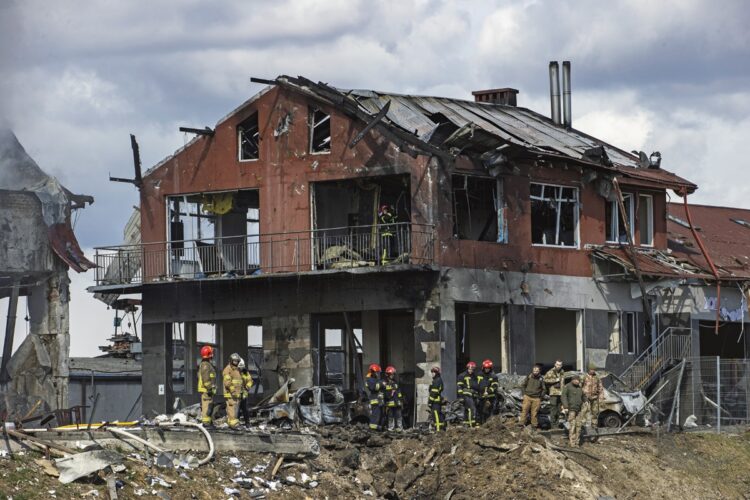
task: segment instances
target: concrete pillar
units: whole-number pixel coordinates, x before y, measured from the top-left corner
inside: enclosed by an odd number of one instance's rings
[[[508,306],[508,316],[510,351],[510,373],[524,375],[529,373],[536,361],[534,307],[527,305],[516,305],[512,304]]]
[[[440,321],[441,357],[440,363],[444,388],[444,396],[451,400],[456,399],[457,395],[457,390],[456,383],[458,374],[456,370],[456,336],[455,313],[455,302],[447,296],[441,300],[440,315]]]
[[[263,363],[263,386],[265,391],[275,391],[290,377],[295,379],[293,387],[297,388],[314,385],[314,371],[317,363],[314,358],[310,318],[309,314],[298,315],[265,317],[262,322],[264,358]]]
[[[171,323],[144,323],[142,327],[143,358],[142,365],[142,408],[143,414],[153,418],[153,412],[159,414],[172,412],[173,399],[172,376],[172,328]]]
[[[247,321],[243,320],[235,321],[223,321],[217,324],[217,342],[220,347],[221,360],[217,360],[218,368],[220,372],[229,362],[229,358],[232,353],[237,353],[247,362]]]
[[[440,292],[437,286],[431,290],[429,295],[425,301],[414,309],[414,333],[415,369],[415,401],[414,405],[415,415],[414,422],[422,422],[427,420],[429,415],[429,408],[428,403],[429,389],[432,379],[430,370],[433,365],[441,366],[442,352],[444,344],[441,338],[440,329]]]

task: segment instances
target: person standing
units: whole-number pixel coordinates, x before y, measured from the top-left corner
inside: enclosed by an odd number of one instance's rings
[[[497,393],[498,383],[493,370],[493,363],[490,359],[485,359],[482,364],[482,369],[478,376],[479,380],[479,404],[478,415],[480,424],[484,424],[492,414]]]
[[[523,393],[522,409],[519,423],[522,427],[526,425],[526,421],[530,411],[531,415],[531,425],[535,428],[539,428],[538,417],[538,413],[541,403],[542,398],[546,390],[544,380],[541,374],[541,366],[537,364],[532,368],[532,372],[526,376],[521,385],[522,395]]]
[[[567,413],[569,440],[571,447],[579,447],[580,433],[583,420],[581,412],[586,401],[586,397],[581,386],[580,377],[574,374],[570,383],[564,386],[561,396],[563,413]]]
[[[561,360],[556,360],[553,367],[544,376],[544,382],[549,391],[550,399],[550,422],[553,428],[557,425],[560,413],[561,399],[562,390],[565,384],[564,379],[565,374],[563,368],[563,364]]]
[[[596,372],[595,366],[589,363],[588,372],[584,377],[583,384],[583,391],[587,399],[587,403],[583,413],[584,422],[590,415],[591,425],[595,430],[598,426],[598,420],[600,412],[600,402],[604,400],[604,391],[602,383]]]
[[[253,386],[253,381],[251,373],[247,368],[244,359],[241,358],[238,367],[240,371],[242,379],[242,386],[241,399],[239,405],[238,416],[243,418],[245,425],[249,427],[249,394],[250,390]]]
[[[230,361],[223,370],[223,376],[224,394],[226,401],[227,422],[230,428],[235,428],[239,425],[238,414],[239,403],[242,395],[242,387],[243,383],[239,365],[241,358],[238,353],[232,353],[230,357]]]
[[[402,410],[404,397],[395,378],[396,374],[396,369],[392,366],[388,366],[385,371],[384,387],[385,397],[385,403],[387,419],[388,431],[403,431],[403,419]]]
[[[365,383],[370,406],[369,428],[372,430],[382,430],[384,403],[384,385],[381,379],[381,369],[380,365],[373,363],[369,367]]]
[[[476,427],[476,417],[477,407],[476,400],[479,394],[479,381],[476,373],[476,363],[470,360],[466,366],[466,371],[462,372],[458,377],[457,383],[458,391],[458,395],[463,398],[464,406],[464,422],[469,427]]]
[[[213,398],[216,393],[216,371],[212,362],[213,356],[213,350],[211,346],[206,345],[201,348],[200,354],[202,359],[199,367],[198,378],[198,391],[201,397],[201,423],[205,425],[212,425]]]
[[[429,395],[428,400],[432,417],[436,431],[438,432],[445,427],[444,416],[442,409],[443,399],[442,393],[444,388],[441,373],[440,367],[436,366],[431,368],[432,380],[429,390]]]

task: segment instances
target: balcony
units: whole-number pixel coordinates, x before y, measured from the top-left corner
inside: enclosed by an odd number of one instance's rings
[[[332,228],[298,232],[233,236],[218,238],[150,243],[136,245],[99,247],[95,249],[96,275],[96,286],[128,285],[169,281],[258,276],[273,273],[298,273],[328,270],[391,266],[400,264],[429,265],[434,263],[434,226],[406,223]]]

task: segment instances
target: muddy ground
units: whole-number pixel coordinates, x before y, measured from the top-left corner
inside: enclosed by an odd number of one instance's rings
[[[750,432],[719,435],[709,433],[630,435],[600,438],[596,443],[584,443],[579,453],[554,449],[568,445],[561,435],[548,436],[516,427],[513,421],[496,418],[479,429],[450,428],[447,433],[422,435],[408,432],[398,437],[371,433],[363,427],[330,427],[321,429],[321,455],[315,459],[284,460],[273,480],[270,474],[277,460],[276,456],[249,453],[219,454],[213,463],[194,470],[164,469],[132,459],[126,460],[126,470],[118,473],[106,472],[66,485],[47,475],[36,461],[43,455],[31,451],[11,457],[0,458],[0,494],[16,500],[38,498],[109,498],[104,476],[111,473],[122,483],[117,492],[119,498],[213,499],[230,497],[284,499],[327,498],[438,498],[442,499],[511,498],[569,498],[592,499],[609,496],[617,499],[666,498],[750,498]]]

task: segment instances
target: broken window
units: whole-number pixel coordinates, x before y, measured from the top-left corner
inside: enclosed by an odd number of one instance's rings
[[[507,229],[505,221],[506,208],[503,199],[503,187],[502,180],[464,175],[453,175],[452,180],[452,191],[454,210],[454,237],[460,239],[507,243]]]
[[[609,338],[608,352],[614,354],[621,354],[620,320],[618,312],[609,312],[608,317],[609,329],[610,333]]]
[[[653,197],[649,195],[640,195],[639,198],[638,215],[640,238],[640,245],[653,246]]]
[[[606,222],[606,241],[609,243],[619,243],[628,244],[628,239],[626,227],[623,223],[620,214],[619,204],[618,201],[611,201],[606,204],[605,216]],[[635,234],[634,220],[633,195],[630,193],[623,193],[623,202],[626,212],[627,219],[630,223],[630,228],[631,234]]]
[[[624,345],[627,354],[638,354],[638,337],[637,330],[636,313],[632,312],[624,312],[622,315],[622,326],[624,337]]]
[[[308,112],[309,116],[309,133],[310,153],[330,153],[331,139],[330,115],[314,107],[310,107]]]
[[[239,160],[242,161],[257,160],[259,157],[259,143],[260,139],[259,132],[258,116],[257,112],[239,124],[238,129],[238,138]]]
[[[578,247],[578,221],[579,217],[578,198],[578,188],[536,183],[530,184],[532,244],[537,245],[571,247]]]

